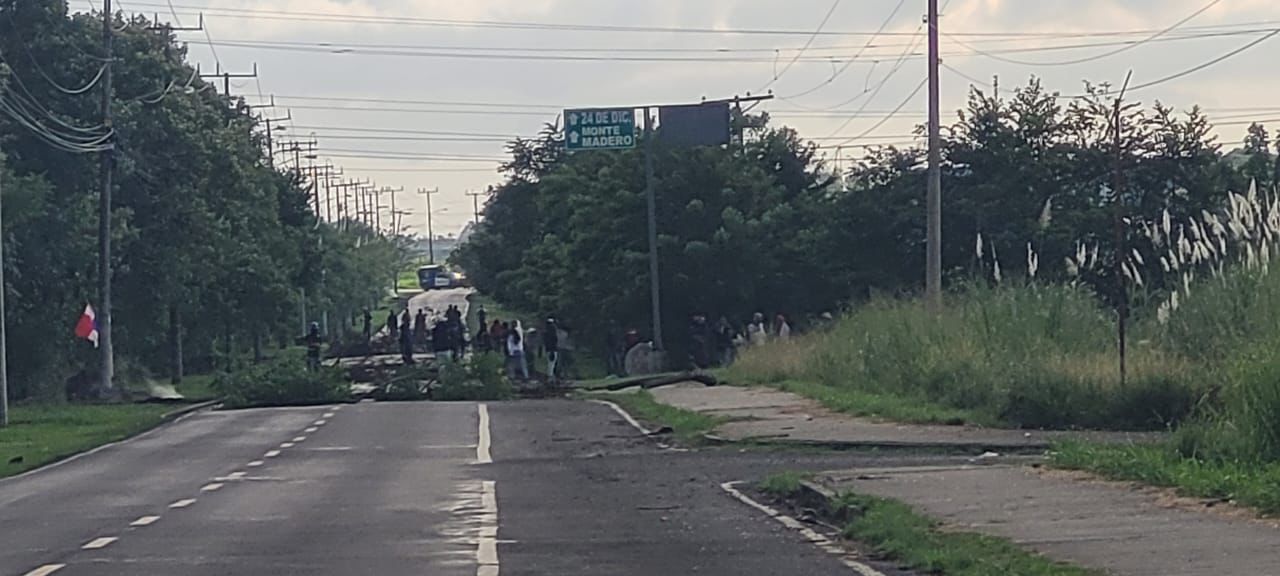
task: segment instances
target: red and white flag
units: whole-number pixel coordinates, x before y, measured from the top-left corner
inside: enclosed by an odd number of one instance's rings
[[[96,349],[99,344],[99,337],[98,324],[96,318],[96,314],[93,308],[90,304],[86,304],[86,307],[75,328],[75,335],[79,338],[86,339],[92,342]]]

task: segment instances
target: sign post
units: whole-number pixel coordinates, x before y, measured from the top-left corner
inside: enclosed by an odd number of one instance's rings
[[[771,95],[705,102],[693,105],[669,106],[638,106],[629,108],[573,109],[565,110],[565,148],[569,152],[600,150],[633,150],[637,144],[635,113],[637,109],[643,110],[643,120],[649,255],[649,267],[654,349],[658,354],[658,363],[663,363],[665,349],[662,332],[660,286],[658,271],[656,180],[654,166],[655,144],[659,138],[670,145],[684,147],[726,145],[730,140],[730,103],[752,102],[773,99]],[[651,108],[658,108],[660,127],[665,130],[655,130]]]

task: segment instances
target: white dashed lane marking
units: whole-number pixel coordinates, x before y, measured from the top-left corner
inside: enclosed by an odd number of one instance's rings
[[[327,422],[328,421],[322,419],[314,422],[314,426],[322,426],[326,424]]]
[[[118,537],[100,537],[89,542],[83,545],[81,549],[89,550],[102,549],[116,541]]]
[[[267,458],[274,458],[280,455],[280,450],[271,450],[263,455]]]
[[[305,436],[300,436],[293,438],[292,442],[297,443],[299,443],[304,441],[308,438]]]
[[[215,482],[206,485],[201,488],[201,492],[211,492],[216,491],[222,488],[224,484]]]
[[[296,445],[292,442],[285,442],[280,445],[280,448],[285,449],[291,448],[295,446]]]
[[[24,576],[48,576],[65,567],[65,564],[48,564],[39,567],[25,574]]]
[[[143,516],[130,523],[130,526],[137,527],[149,526],[159,520],[161,518],[158,516]]]
[[[304,430],[304,432],[309,434],[312,433],[316,432],[319,428],[312,426],[314,427],[309,427]]]
[[[171,504],[169,508],[175,509],[179,509],[188,507],[197,501],[194,499],[183,499],[185,500],[180,500]]]
[[[242,471],[236,471],[228,475],[227,478],[233,480],[239,480],[243,478],[246,474],[246,473]]]
[[[257,467],[262,466],[264,462],[261,460],[255,460],[248,463],[247,464],[248,467]]]

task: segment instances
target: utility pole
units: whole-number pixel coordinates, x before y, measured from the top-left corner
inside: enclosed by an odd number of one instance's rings
[[[4,289],[5,284],[3,260],[3,232],[0,228],[0,427],[7,427],[9,423],[7,368],[7,346],[6,339]],[[3,160],[4,156],[0,153],[0,189],[2,189]],[[2,190],[0,190],[0,205],[2,205]],[[0,223],[2,223],[2,215],[0,215]]]
[[[928,28],[929,73],[928,150],[927,205],[928,214],[927,221],[926,297],[928,304],[936,314],[942,310],[942,250],[941,177],[940,102],[938,0],[928,0],[927,24]]]
[[[224,86],[224,95],[230,98],[230,80],[233,78],[241,78],[252,79],[258,77],[258,71],[257,64],[253,63],[253,73],[232,73],[222,70],[219,63],[215,74],[199,74],[199,66],[197,66],[197,73],[201,79],[222,79]]]
[[[395,223],[395,219],[396,203],[395,199],[398,192],[404,192],[404,187],[393,188],[388,186],[381,189],[381,193],[386,193],[390,195],[390,207],[389,222],[391,229],[391,236],[394,238],[397,234]],[[382,209],[379,206],[379,215]],[[381,227],[379,223],[379,231]]]
[[[434,237],[432,219],[432,215],[431,196],[439,192],[438,188],[430,190],[423,188],[419,190],[419,194],[426,196],[427,208],[428,239],[429,253],[429,262],[435,265],[434,248]]]
[[[662,329],[660,287],[658,257],[656,202],[654,157],[654,137],[653,122],[649,107],[643,107],[643,131],[645,151],[645,163],[648,233],[650,287],[653,333],[653,347],[660,352],[665,352]]]
[[[290,110],[284,118],[263,118],[262,121],[266,128],[266,141],[268,152],[268,159],[272,166],[274,166],[274,157],[273,138],[272,125],[285,122],[292,120]],[[286,130],[286,127],[281,127],[277,130],[282,131]]]
[[[1127,375],[1127,335],[1128,295],[1123,266],[1127,254],[1126,237],[1124,226],[1124,209],[1122,193],[1123,181],[1123,159],[1124,151],[1122,135],[1122,103],[1133,72],[1129,71],[1121,90],[1115,101],[1114,108],[1114,151],[1112,189],[1113,189],[1115,258],[1114,269],[1118,290],[1117,299],[1117,321],[1120,387],[1125,388]]]
[[[479,213],[478,198],[481,196],[486,194],[488,192],[474,191],[470,191],[465,194],[472,197],[473,201],[473,224],[478,225]]]
[[[111,202],[114,141],[114,136],[101,154],[100,174],[101,186],[99,202],[99,263],[99,303],[96,319],[98,323],[100,363],[100,393],[109,398],[114,392],[113,380],[114,364],[112,341],[111,295],[112,279],[111,254]],[[112,105],[114,55],[113,44],[113,13],[111,0],[103,0],[103,54],[106,59],[102,84],[101,109],[104,125],[108,131],[113,130]]]

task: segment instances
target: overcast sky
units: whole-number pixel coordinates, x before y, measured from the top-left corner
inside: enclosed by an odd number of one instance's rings
[[[764,105],[777,119],[826,144],[867,132],[908,97],[926,76],[925,60],[909,55],[891,76],[895,63],[916,37],[926,0],[906,0],[880,37],[847,67],[869,36],[828,34],[816,36],[802,58],[787,68],[833,5],[830,0],[354,0],[173,0],[183,24],[192,26],[203,6],[208,30],[222,65],[236,73],[258,66],[262,93],[276,95],[277,116],[290,109],[296,126],[294,137],[317,131],[322,151],[355,156],[367,151],[466,156],[468,160],[399,160],[333,157],[349,174],[408,191],[435,187],[436,233],[456,232],[471,219],[471,199],[464,194],[500,181],[488,158],[502,155],[502,143],[338,139],[322,135],[380,136],[369,132],[339,132],[335,127],[528,135],[556,119],[558,108],[691,102],[771,89],[780,97],[813,92]],[[1012,49],[1135,40],[1143,35],[1062,38],[966,36],[942,39],[945,63],[984,83],[999,74],[1003,87],[1025,82],[1033,74],[1064,95],[1079,93],[1083,80],[1120,82],[1131,68],[1134,85],[1156,80],[1206,62],[1264,36],[1261,32],[1152,43],[1097,60],[1073,65],[1043,66],[1010,63],[975,54],[958,41],[1015,60],[1046,63],[1078,59],[1117,50],[1123,45],[1043,52],[1008,52]],[[1155,31],[1172,25],[1210,4],[1208,0],[950,0],[939,27],[946,33]],[[1133,97],[1147,103],[1158,100],[1183,110],[1198,103],[1226,123],[1265,118],[1280,129],[1280,76],[1274,73],[1280,38],[1273,38],[1224,62],[1181,79],[1136,92]],[[795,30],[795,35],[504,29],[466,26],[339,22],[313,16],[218,13],[215,8],[393,17],[686,28]],[[383,51],[423,51],[421,46],[464,48],[465,55],[498,48],[572,48],[579,52],[518,52],[522,55],[607,56],[715,59],[719,61],[567,61],[497,58],[452,58],[270,49],[263,42],[404,45]],[[1276,0],[1222,0],[1169,36],[1280,27],[1280,3]],[[842,0],[824,28],[829,33],[876,31],[900,0]],[[856,143],[905,141],[926,110],[922,90],[894,117]],[[544,105],[540,108],[371,103],[290,99],[298,96]],[[942,95],[946,124],[963,104],[970,81],[944,69]],[[216,64],[201,32],[183,32],[179,37],[191,42],[191,57],[207,70]],[[165,0],[118,0],[126,11],[165,14]],[[417,212],[409,223],[425,230],[425,203],[415,194],[399,201]],[[1230,148],[1243,138],[1245,124],[1220,126],[1221,141]],[[232,91],[258,103],[258,83],[238,80]],[[432,112],[370,112],[378,107],[423,110]],[[423,169],[466,171],[400,172],[390,170]],[[441,110],[481,112],[444,115]],[[733,52],[691,51],[724,48]]]

